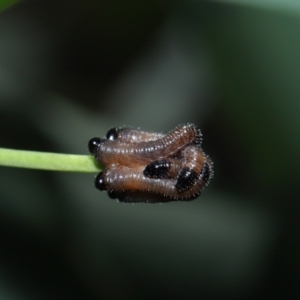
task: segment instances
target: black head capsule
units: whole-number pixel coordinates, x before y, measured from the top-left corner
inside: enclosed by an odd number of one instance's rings
[[[95,137],[91,139],[90,140],[88,143],[88,148],[91,155],[95,156],[97,155],[97,151],[100,144],[104,142],[104,140],[99,138],[100,137]]]
[[[107,131],[106,138],[109,140],[113,141],[117,139],[119,135],[120,130],[116,127],[113,127],[115,128],[111,128],[108,132]]]
[[[95,181],[95,187],[101,191],[106,190],[106,185],[104,179],[103,172],[101,172],[96,176]]]

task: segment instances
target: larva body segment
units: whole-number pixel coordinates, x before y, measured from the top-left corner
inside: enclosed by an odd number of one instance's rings
[[[175,186],[178,190],[182,192],[189,189],[189,188],[193,186],[198,179],[202,170],[205,160],[205,155],[202,150],[198,147],[192,146],[187,146],[182,152],[183,159],[182,160],[182,168],[177,179],[177,182]]]
[[[190,201],[195,199],[201,195],[201,191],[197,194],[189,198],[183,199],[173,199],[169,197],[160,195],[156,193],[142,192],[135,192],[127,191],[125,192],[113,192],[113,197],[110,196],[110,192],[108,192],[109,197],[113,199],[117,199],[121,202],[126,203],[137,203],[141,202],[152,203],[165,203],[173,201]]]
[[[213,168],[213,164],[210,158],[207,155],[206,160],[206,162],[204,164],[200,174],[200,178],[208,185],[210,181],[213,177],[214,173]]]
[[[165,135],[161,133],[143,131],[138,129],[134,129],[130,127],[122,127],[118,128],[113,128],[108,131],[107,135],[107,139],[112,140],[118,140],[119,142],[132,143],[136,143],[152,141],[162,138]]]
[[[192,146],[187,146],[184,150],[183,148],[182,155],[183,159],[182,160],[182,167],[192,169],[199,175],[203,167],[203,165],[206,160],[206,158],[204,152],[200,148]]]

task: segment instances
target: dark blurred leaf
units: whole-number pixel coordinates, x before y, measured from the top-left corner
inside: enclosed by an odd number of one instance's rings
[[[15,3],[19,1],[17,0],[0,0],[0,11],[1,11],[9,6],[14,4]]]
[[[287,12],[296,14],[300,14],[300,2],[297,0],[217,0],[217,2],[219,2],[237,4],[254,7],[267,9],[276,10],[282,12]]]

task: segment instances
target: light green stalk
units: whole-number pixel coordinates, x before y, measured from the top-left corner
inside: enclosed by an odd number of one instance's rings
[[[90,156],[84,155],[63,154],[33,151],[17,150],[10,149],[0,148],[0,165],[10,167],[37,169],[52,171],[79,172],[99,172],[101,166],[97,164],[94,158]]]

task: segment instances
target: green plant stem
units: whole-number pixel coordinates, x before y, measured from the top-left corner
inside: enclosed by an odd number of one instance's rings
[[[101,170],[101,166],[97,164],[94,158],[87,155],[83,155],[63,154],[31,151],[19,150],[0,148],[0,165],[10,167],[26,168],[53,171],[78,172],[98,172]]]

